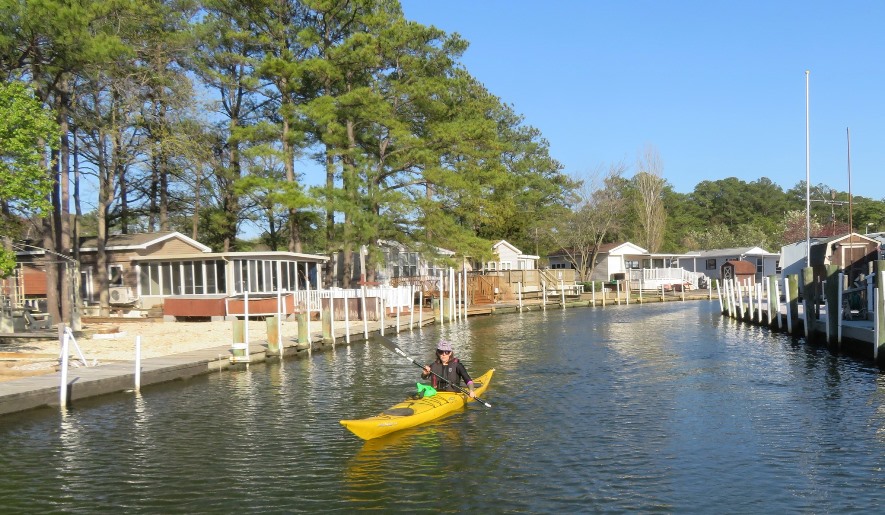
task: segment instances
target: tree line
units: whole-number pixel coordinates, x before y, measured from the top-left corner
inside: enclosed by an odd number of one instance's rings
[[[58,128],[54,141],[41,140],[47,151],[42,162],[50,181],[48,209],[8,211],[29,222],[47,250],[76,254],[79,237],[90,232],[98,237],[97,281],[107,285],[105,242],[109,234],[178,229],[218,251],[246,250],[258,244],[270,249],[343,255],[343,277],[351,277],[353,250],[381,239],[398,240],[418,250],[440,247],[479,258],[489,257],[489,238],[518,238],[532,229],[523,214],[563,210],[572,182],[549,152],[548,142],[506,103],[490,92],[458,62],[468,44],[459,36],[407,20],[397,0],[81,0],[1,0],[0,9],[0,67],[7,80],[27,84],[36,100],[52,112]],[[50,312],[65,319],[71,286],[60,270],[49,267]],[[304,183],[305,162],[324,171],[325,183],[311,187]],[[237,238],[246,222],[260,226],[258,242]],[[87,182],[98,190],[93,204],[81,192]],[[107,286],[99,288],[101,305],[107,306]]]
[[[631,167],[619,162],[589,173],[572,193],[573,209],[566,218],[549,224],[547,247],[563,249],[566,257],[584,279],[590,276],[600,247],[603,243],[631,241],[654,253],[683,253],[689,251],[758,246],[770,252],[779,252],[782,246],[806,239],[809,229],[811,237],[828,237],[846,234],[850,231],[865,233],[885,231],[885,199],[877,200],[836,190],[822,183],[808,187],[810,213],[806,221],[806,185],[804,180],[786,190],[765,177],[749,182],[734,177],[700,181],[690,193],[679,193],[663,178],[663,161],[653,146],[647,146],[632,168],[633,177],[625,177]]]

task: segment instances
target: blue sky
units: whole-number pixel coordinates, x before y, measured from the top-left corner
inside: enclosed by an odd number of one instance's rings
[[[649,143],[657,148],[664,164],[663,174],[676,191],[687,193],[700,181],[736,177],[750,182],[766,176],[786,190],[805,179],[805,71],[810,70],[810,183],[823,183],[843,192],[848,190],[846,127],[851,131],[851,193],[878,199],[885,199],[885,29],[885,2],[751,1],[563,1],[541,2],[490,0],[403,0],[406,18],[462,35],[471,44],[461,63],[489,89],[525,117],[525,122],[540,129],[568,173],[585,174],[610,163],[622,161],[633,167],[639,152]]]

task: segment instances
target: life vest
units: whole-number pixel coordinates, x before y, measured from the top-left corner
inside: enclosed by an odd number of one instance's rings
[[[449,385],[460,386],[461,378],[458,372],[459,359],[453,357],[446,366],[437,360],[431,364],[431,383],[434,388],[440,390],[445,391],[449,389],[453,391],[457,391],[457,389]],[[441,376],[445,381],[440,380]]]

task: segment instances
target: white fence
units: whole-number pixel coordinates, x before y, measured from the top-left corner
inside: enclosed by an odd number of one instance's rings
[[[632,269],[628,271],[628,276],[630,283],[631,289],[658,290],[664,285],[671,286],[675,284],[688,285],[694,289],[698,288],[701,282],[706,282],[705,274],[687,271],[681,268],[653,268],[651,269]]]
[[[411,309],[414,302],[414,286],[405,285],[397,287],[378,287],[355,289],[334,288],[327,290],[303,290],[287,293],[295,296],[295,305],[311,312],[321,312],[321,299],[356,299],[364,297],[371,298],[380,298],[385,308],[393,312]]]

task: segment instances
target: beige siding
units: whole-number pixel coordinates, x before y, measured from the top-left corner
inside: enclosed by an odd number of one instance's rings
[[[152,256],[152,257],[169,255],[170,256],[192,254],[202,252],[201,249],[195,247],[182,240],[171,238],[150,246],[146,249],[139,251],[139,256]]]

